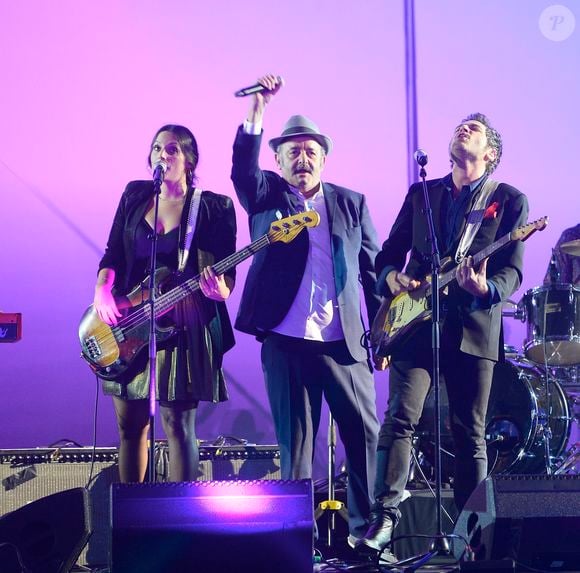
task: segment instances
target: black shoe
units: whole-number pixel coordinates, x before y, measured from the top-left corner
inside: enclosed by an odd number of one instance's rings
[[[347,544],[357,557],[365,562],[371,563],[375,562],[378,554],[378,552],[363,544],[362,543],[362,539],[358,538],[351,534],[348,537]],[[398,562],[398,559],[390,549],[386,549],[379,555],[379,565],[391,565]],[[346,560],[351,560],[350,558]]]
[[[373,552],[378,553],[383,551],[391,541],[394,525],[393,519],[381,509],[377,510],[372,510],[369,517],[369,527],[367,532],[362,538],[358,539],[355,546],[357,550],[362,553],[366,553]]]

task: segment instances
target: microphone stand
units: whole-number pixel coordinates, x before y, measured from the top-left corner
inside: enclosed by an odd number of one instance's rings
[[[333,548],[334,543],[335,525],[335,515],[337,514],[348,523],[348,511],[343,503],[335,498],[335,463],[336,435],[336,430],[333,416],[330,411],[329,416],[328,439],[328,498],[319,503],[314,513],[315,522],[327,511],[327,529],[326,544],[328,548]]]
[[[435,232],[432,211],[426,181],[426,173],[427,155],[416,158],[421,168],[419,174],[421,178],[425,204],[425,213],[429,234],[429,239],[431,246],[431,281],[432,339],[433,363],[432,380],[434,396],[435,466],[436,532],[432,539],[429,549],[426,553],[405,560],[405,564],[412,563],[411,567],[405,569],[406,573],[414,571],[437,556],[450,556],[449,536],[445,535],[442,530],[442,500],[441,438],[440,419],[440,320],[439,273],[441,268],[440,259]]]
[[[156,356],[157,350],[156,329],[155,310],[156,288],[157,231],[159,204],[159,198],[163,176],[163,172],[155,169],[153,182],[154,188],[154,209],[153,230],[151,242],[151,247],[149,277],[149,294],[148,305],[150,314],[149,317],[149,343],[148,347],[149,365],[149,445],[148,468],[148,482],[154,483],[156,478],[155,469],[155,428],[157,373],[156,367],[157,361]]]

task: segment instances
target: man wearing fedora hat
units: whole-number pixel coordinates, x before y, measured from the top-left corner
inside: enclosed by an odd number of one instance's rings
[[[326,400],[337,424],[346,451],[348,476],[347,499],[351,545],[366,532],[378,432],[371,358],[364,344],[365,330],[361,314],[360,283],[363,290],[370,325],[380,303],[375,291],[374,259],[378,251],[377,237],[363,195],[342,187],[321,181],[321,174],[333,142],[307,117],[295,115],[288,120],[280,136],[269,140],[280,174],[260,168],[258,164],[264,109],[283,85],[279,77],[268,75],[257,80],[267,91],[254,94],[246,121],[238,130],[234,145],[232,178],[238,198],[248,215],[253,240],[263,235],[277,218],[312,209],[320,214],[320,225],[300,234],[290,243],[275,243],[255,255],[248,273],[236,322],[236,329],[255,335],[262,343],[262,366],[281,455],[282,479],[311,479],[315,439],[320,419],[322,399]],[[380,358],[374,366],[383,369],[387,366]]]

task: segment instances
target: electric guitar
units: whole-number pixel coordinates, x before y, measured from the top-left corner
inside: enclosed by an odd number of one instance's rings
[[[371,327],[371,344],[376,356],[383,357],[390,355],[395,347],[400,344],[417,325],[431,318],[431,292],[430,277],[427,277],[416,290],[401,293],[395,297],[388,297],[383,300]],[[517,240],[525,241],[536,231],[541,231],[547,226],[548,216],[522,226],[505,235],[473,256],[473,263],[476,268],[482,261],[510,243]],[[439,275],[439,286],[441,291],[456,278],[457,266]],[[442,269],[449,267],[453,259],[447,258],[442,261]]]
[[[115,326],[109,325],[100,320],[92,304],[83,314],[79,327],[79,337],[82,351],[81,355],[98,376],[106,380],[114,380],[128,370],[139,353],[149,342],[149,319],[151,312],[149,301],[148,277],[125,296],[115,298],[117,306],[123,315]],[[269,232],[245,247],[212,266],[216,275],[220,275],[237,265],[268,245],[275,242],[290,243],[304,228],[318,226],[320,219],[316,211],[307,211],[273,222],[270,226]],[[155,296],[155,320],[166,314],[179,302],[199,290],[199,274]],[[163,342],[175,334],[175,325],[170,324],[162,326],[156,322],[156,335],[158,342]],[[156,282],[160,287],[174,275],[167,268],[161,268],[155,272]]]

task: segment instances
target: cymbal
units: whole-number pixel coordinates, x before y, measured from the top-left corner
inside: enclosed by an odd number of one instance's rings
[[[560,246],[561,251],[568,254],[576,256],[580,256],[580,239],[576,239],[562,244]]]

